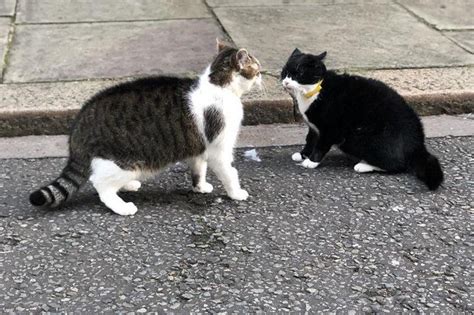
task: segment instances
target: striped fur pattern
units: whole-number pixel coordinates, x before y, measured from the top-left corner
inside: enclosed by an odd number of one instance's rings
[[[69,161],[59,177],[46,186],[30,194],[30,202],[36,206],[56,207],[64,203],[89,179],[97,191],[102,202],[116,213],[123,215],[132,215],[138,210],[134,204],[123,201],[116,193],[120,190],[137,190],[140,186],[139,179],[154,173],[172,163],[185,160],[189,163],[194,191],[202,193],[212,192],[212,185],[205,180],[208,163],[222,183],[229,196],[234,199],[245,200],[249,194],[240,188],[237,172],[232,166],[233,150],[244,111],[239,97],[260,80],[260,63],[244,49],[236,49],[219,42],[217,56],[200,78],[183,78],[167,76],[152,77],[124,83],[105,90],[92,97],[83,107],[75,120],[69,140]],[[249,75],[250,68],[255,70]],[[214,81],[213,77],[221,78]]]
[[[88,168],[84,168],[73,160],[69,159],[68,163],[61,173],[60,176],[53,181],[48,185],[34,192],[30,196],[30,201],[33,205],[38,206],[48,205],[52,208],[59,206],[70,198],[87,180]]]

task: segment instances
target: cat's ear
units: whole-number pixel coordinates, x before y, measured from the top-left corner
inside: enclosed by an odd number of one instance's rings
[[[324,52],[316,56],[316,58],[320,59],[318,60],[323,60],[326,56],[327,55],[327,51],[324,51]]]
[[[244,48],[242,48],[237,51],[236,56],[237,64],[239,65],[240,69],[244,68],[247,64],[249,60],[249,56],[248,51]]]
[[[220,52],[226,48],[230,46],[226,43],[227,42],[222,41],[218,38],[216,38],[216,44],[217,52]]]
[[[297,48],[295,48],[291,55],[292,56],[294,56],[302,54],[300,50]]]

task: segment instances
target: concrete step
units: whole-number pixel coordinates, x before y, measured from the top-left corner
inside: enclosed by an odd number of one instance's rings
[[[0,84],[0,137],[7,137],[14,136],[68,134],[69,126],[83,102],[100,90],[131,78],[112,79],[60,82]],[[455,67],[446,68],[349,71],[353,73],[382,80],[400,92],[420,115],[458,114],[474,112],[474,67]],[[282,88],[278,78],[278,73],[267,72],[264,76],[264,89],[252,91],[244,97],[245,112],[244,125],[251,125],[281,123],[292,123],[298,120],[293,114],[293,104],[291,98]]]

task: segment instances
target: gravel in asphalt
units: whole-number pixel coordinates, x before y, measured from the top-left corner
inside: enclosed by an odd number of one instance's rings
[[[300,146],[257,148],[261,162],[244,160],[242,148],[236,151],[236,164],[244,187],[252,195],[246,203],[228,200],[214,176],[210,176],[216,190],[208,196],[191,193],[189,176],[184,165],[176,165],[143,185],[140,192],[122,194],[126,200],[135,202],[140,211],[133,217],[121,217],[110,212],[101,204],[89,184],[67,207],[53,211],[38,210],[28,204],[27,197],[30,191],[58,174],[65,158],[1,160],[0,173],[0,309],[6,312],[71,311],[93,313],[101,311],[172,312],[340,311],[389,312],[452,312],[473,311],[473,190],[474,137],[447,137],[427,140],[431,150],[439,156],[446,174],[446,181],[437,192],[429,192],[413,175],[357,174],[352,168],[356,161],[332,151],[318,170],[309,170],[295,164],[290,157]]]

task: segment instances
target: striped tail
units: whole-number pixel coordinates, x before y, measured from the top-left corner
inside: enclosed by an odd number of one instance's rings
[[[52,208],[57,207],[72,197],[73,194],[87,181],[89,169],[82,168],[75,164],[70,159],[58,178],[57,178],[48,185],[41,188],[31,193],[29,199],[31,204],[38,207],[50,207]]]

